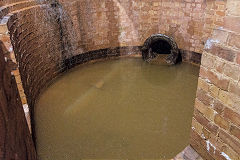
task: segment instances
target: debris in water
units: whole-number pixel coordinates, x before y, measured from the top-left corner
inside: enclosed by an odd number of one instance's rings
[[[97,89],[101,89],[104,85],[106,83],[102,80],[99,81],[95,84],[94,85]]]

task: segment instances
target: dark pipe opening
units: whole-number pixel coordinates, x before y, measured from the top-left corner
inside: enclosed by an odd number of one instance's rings
[[[172,48],[170,44],[166,41],[162,40],[158,40],[150,44],[150,48],[152,49],[152,52],[159,54],[171,54],[171,50]]]
[[[177,63],[179,58],[179,52],[178,47],[176,43],[173,38],[167,36],[163,34],[156,34],[152,35],[145,41],[143,46],[142,49],[142,56],[145,61],[149,62],[155,59],[156,60],[160,59],[159,58],[158,54],[168,54],[167,57],[163,58],[165,62],[172,65]]]

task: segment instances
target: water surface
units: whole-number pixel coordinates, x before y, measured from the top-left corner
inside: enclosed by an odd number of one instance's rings
[[[182,63],[175,66],[159,65],[148,64],[139,58],[123,58],[123,59],[100,62],[78,66],[62,76],[41,95],[35,110],[37,145],[38,154],[41,160],[68,160],[91,159],[97,158],[106,159],[111,159],[115,158],[124,159],[145,159],[172,158],[181,151],[188,145],[196,88],[199,68],[190,64]]]

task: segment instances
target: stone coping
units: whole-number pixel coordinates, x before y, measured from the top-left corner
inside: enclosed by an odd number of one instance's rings
[[[188,146],[173,159],[171,160],[203,160],[203,159],[190,145]]]

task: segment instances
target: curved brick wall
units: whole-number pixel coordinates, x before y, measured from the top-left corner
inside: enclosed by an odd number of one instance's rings
[[[173,37],[179,46],[180,49],[202,53],[205,42],[211,35],[213,27],[214,28],[222,25],[224,13],[225,5],[224,1],[186,0],[188,1],[178,0],[173,1],[165,0],[145,0],[141,1],[135,0],[131,1],[107,0],[98,1],[100,0],[60,0],[59,3],[67,14],[73,25],[75,32],[75,36],[78,42],[76,47],[81,51],[86,52],[86,51],[119,46],[138,46],[143,45],[144,41],[152,34],[159,33],[165,34]]]
[[[25,159],[33,160],[37,159],[37,157],[35,149],[30,132],[29,132],[20,99],[19,94],[14,76],[11,73],[12,63],[10,59],[5,58],[5,54],[8,53],[2,41],[0,41],[0,159],[3,160],[27,160]]]
[[[60,30],[59,17],[56,13],[55,10],[45,5],[36,5],[36,6],[18,11],[12,15],[9,19],[8,24],[8,28],[10,32],[11,40],[21,77],[22,83],[27,100],[27,102],[30,108],[31,118],[33,118],[34,110],[34,104],[40,92],[57,74],[61,72],[61,62],[63,61],[65,52],[64,48],[62,47],[64,42]],[[34,120],[32,120],[32,128],[34,134]]]
[[[36,6],[30,9],[25,10],[13,15],[10,19],[8,23],[8,27],[10,32],[11,37],[11,41],[13,45],[15,54],[19,67],[24,88],[28,99],[28,103],[32,104],[35,102],[30,102],[35,100],[38,94],[40,89],[44,87],[47,81],[51,80],[57,74],[58,70],[58,63],[62,60],[63,56],[62,51],[63,53],[59,29],[59,25],[57,23],[57,16],[53,13],[47,12],[46,6]]]
[[[13,13],[8,22],[8,26],[17,62],[18,62],[24,89],[28,99],[28,103],[32,106],[42,88],[58,74],[76,63],[80,63],[99,58],[105,58],[109,56],[119,56],[123,51],[115,47],[132,46],[141,46],[148,37],[154,33],[163,33],[169,35],[175,39],[180,49],[189,51],[202,52],[204,44],[209,36],[212,32],[214,27],[220,26],[225,14],[223,11],[226,7],[224,1],[213,1],[207,2],[202,0],[192,1],[186,1],[178,0],[173,3],[167,0],[163,1],[156,0],[134,1],[122,1],[114,0],[110,1],[86,0],[64,1],[51,0],[53,1],[39,1],[41,4],[26,8]],[[93,51],[98,49],[98,53]]]

